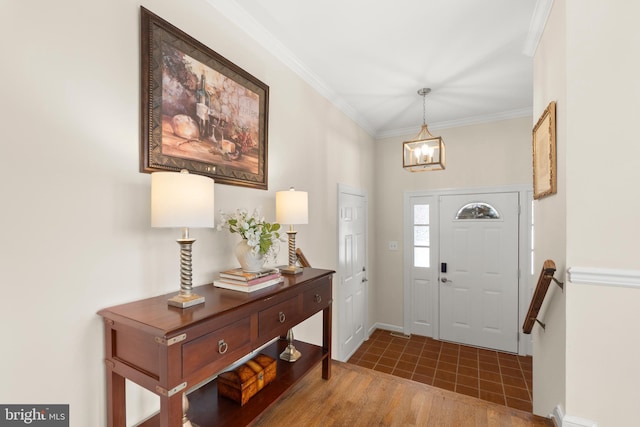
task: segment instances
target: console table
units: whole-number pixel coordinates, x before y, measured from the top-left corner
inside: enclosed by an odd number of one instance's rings
[[[194,292],[205,297],[205,303],[185,309],[169,306],[166,301],[174,293],[107,308],[97,312],[104,318],[106,379],[107,383],[107,415],[109,427],[124,427],[126,421],[125,378],[159,395],[160,401],[160,412],[139,426],[179,427],[183,423],[183,393],[195,386],[203,383],[253,351],[283,335],[291,328],[319,311],[323,312],[322,348],[295,340],[294,344],[303,356],[293,363],[280,360],[278,356],[287,346],[286,340],[279,339],[260,351],[278,360],[276,380],[267,386],[243,406],[217,395],[216,380],[210,381],[189,394],[188,418],[201,427],[232,425],[237,426],[249,424],[318,363],[322,362],[322,378],[329,379],[331,374],[331,312],[333,271],[305,267],[302,273],[294,276],[284,275],[284,282],[252,293],[246,293],[216,288],[212,284],[194,287]]]

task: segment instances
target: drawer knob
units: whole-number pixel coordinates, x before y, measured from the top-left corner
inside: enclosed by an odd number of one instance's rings
[[[321,295],[317,294],[315,294],[314,298],[314,302],[319,303],[323,300],[322,299]]]
[[[286,319],[285,313],[283,312],[279,312],[278,318],[280,323],[284,323]]]
[[[228,344],[223,339],[219,341],[218,346],[218,351],[220,354],[224,354],[227,352],[228,348]]]

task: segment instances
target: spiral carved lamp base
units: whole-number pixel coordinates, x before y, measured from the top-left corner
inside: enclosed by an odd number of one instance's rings
[[[205,298],[192,292],[192,245],[196,240],[189,238],[188,229],[183,229],[183,238],[176,240],[180,246],[180,266],[181,288],[179,294],[167,300],[169,305],[181,308],[185,308],[204,303]]]
[[[288,239],[288,267],[280,267],[280,272],[284,274],[288,274],[293,275],[302,273],[303,269],[297,266],[296,265],[297,258],[296,253],[296,249],[295,236],[297,232],[293,230],[293,226],[290,226],[290,230],[287,231]]]

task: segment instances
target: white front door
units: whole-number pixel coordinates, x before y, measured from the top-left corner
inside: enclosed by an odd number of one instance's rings
[[[518,352],[518,256],[519,194],[513,193],[502,193],[458,195],[447,195],[439,197],[440,243],[440,298],[440,339],[510,352]]]
[[[337,306],[338,316],[338,360],[345,361],[351,356],[364,341],[366,328],[365,323],[367,306],[366,277],[366,196],[355,191],[349,192],[342,187],[339,191],[339,267],[338,276],[339,280],[337,294],[338,302]]]

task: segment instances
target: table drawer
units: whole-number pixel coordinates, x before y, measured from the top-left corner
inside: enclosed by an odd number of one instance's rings
[[[228,326],[218,329],[192,341],[184,344],[182,348],[183,356],[183,378],[208,365],[214,370],[218,365],[220,369],[229,365],[243,355],[251,351],[251,325],[250,318],[248,317],[235,322]]]
[[[259,312],[259,318],[258,322],[259,328],[259,335],[262,337],[270,337],[278,335],[282,335],[301,320],[301,314],[299,308],[298,297],[288,299],[269,308],[263,310]]]
[[[320,285],[303,293],[303,312],[305,317],[310,316],[325,308],[330,304],[332,299],[331,289],[331,285],[328,281]]]

